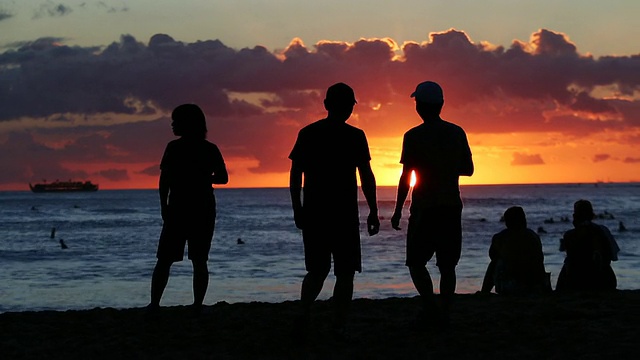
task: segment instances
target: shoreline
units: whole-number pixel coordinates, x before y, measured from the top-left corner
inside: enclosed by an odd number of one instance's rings
[[[329,332],[332,310],[330,300],[317,301],[314,306],[309,337],[305,344],[292,341],[291,326],[299,308],[298,300],[275,303],[254,302],[229,304],[224,302],[205,306],[205,312],[198,317],[193,316],[188,306],[163,307],[157,316],[149,319],[144,308],[117,309],[99,308],[87,310],[7,312],[0,314],[0,351],[7,359],[154,358],[227,359],[450,359],[542,359],[592,358],[635,359],[640,351],[640,344],[637,340],[637,327],[640,322],[640,290],[619,290],[610,293],[561,295],[555,294],[532,297],[506,297],[493,294],[456,294],[451,316],[451,325],[447,330],[433,328],[422,332],[411,330],[409,325],[419,309],[419,298],[353,299],[349,329],[352,342],[335,341]]]

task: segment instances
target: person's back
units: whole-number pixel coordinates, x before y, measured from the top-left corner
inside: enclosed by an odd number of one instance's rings
[[[600,290],[615,289],[616,285],[616,280],[611,267],[612,256],[609,242],[602,228],[598,225],[590,221],[576,225],[575,228],[566,232],[563,237],[563,247],[567,254],[565,262],[567,266],[568,284],[569,289],[586,291],[591,290]]]
[[[591,203],[586,200],[579,200],[574,205],[574,229],[568,230],[561,239],[560,250],[567,252],[563,267],[559,275],[556,290],[561,291],[591,291],[614,290],[617,285],[616,277],[611,266],[611,261],[617,260],[618,246],[607,228],[592,222],[595,216]]]
[[[407,131],[404,138],[405,149],[403,153],[402,163],[412,165],[416,173],[416,178],[421,180],[415,184],[412,193],[412,206],[424,206],[451,205],[456,204],[460,201],[459,192],[459,177],[463,164],[467,164],[470,152],[464,130],[458,126],[443,120],[427,121]]]
[[[494,284],[497,293],[511,295],[539,293],[545,290],[546,272],[544,266],[544,258],[541,241],[538,235],[527,227],[526,216],[521,206],[514,206],[507,209],[504,214],[506,228],[493,236],[489,252],[489,256],[491,260],[483,286],[483,292],[489,292]]]
[[[301,166],[304,173],[304,202],[306,215],[318,220],[329,219],[334,225],[336,221],[354,223],[358,222],[357,184],[356,173],[357,166],[369,160],[368,147],[365,135],[363,131],[343,122],[324,119],[308,125],[300,131],[298,141],[292,153]]]
[[[161,168],[165,175],[170,189],[168,202],[183,211],[191,209],[199,210],[212,204],[213,198],[213,189],[211,185],[211,174],[217,171],[216,166],[222,163],[220,152],[216,145],[204,139],[197,139],[183,137],[169,142],[161,163]]]
[[[490,256],[492,260],[496,261],[496,292],[501,293],[530,293],[539,292],[542,288],[545,274],[544,265],[544,257],[541,242],[539,236],[530,229],[527,228],[515,230],[511,229],[506,229],[495,235],[492,244],[490,251]]]

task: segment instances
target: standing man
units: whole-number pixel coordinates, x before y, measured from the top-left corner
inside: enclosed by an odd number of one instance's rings
[[[292,161],[290,173],[290,190],[295,224],[302,232],[307,273],[303,281],[301,291],[302,315],[296,324],[297,336],[304,336],[308,323],[312,304],[322,290],[323,284],[330,271],[332,255],[336,280],[333,293],[334,313],[333,331],[336,337],[346,336],[344,329],[353,293],[354,274],[361,271],[361,259],[358,200],[357,170],[360,176],[362,189],[369,207],[367,226],[369,235],[378,234],[379,226],[375,178],[370,165],[370,155],[366,137],[363,131],[346,123],[353,111],[356,101],[353,89],[344,83],[337,83],[327,89],[324,106],[328,113],[326,118],[315,122],[300,130],[298,137],[289,157]],[[304,192],[302,192],[304,173]]]
[[[443,120],[440,115],[444,102],[442,89],[436,82],[427,81],[418,85],[411,97],[415,98],[416,110],[424,123],[404,133],[401,161],[403,167],[398,186],[396,205],[391,221],[392,227],[398,231],[404,203],[409,192],[411,172],[415,172],[416,182],[413,189],[406,243],[406,261],[413,283],[422,299],[424,307],[423,318],[418,319],[418,326],[424,326],[429,314],[447,325],[450,305],[455,292],[456,282],[455,268],[460,258],[462,237],[461,221],[462,203],[459,191],[459,175],[472,176],[474,169],[470,148],[464,131],[461,127]],[[442,305],[441,311],[437,312],[433,292],[433,283],[425,264],[434,256],[441,275],[440,290]]]

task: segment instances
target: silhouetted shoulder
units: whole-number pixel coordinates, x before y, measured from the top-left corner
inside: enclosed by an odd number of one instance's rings
[[[297,161],[324,158],[339,161],[351,159],[357,163],[370,160],[368,145],[364,131],[360,129],[343,122],[339,122],[322,119],[306,126],[300,130],[295,144],[289,156],[290,159]]]

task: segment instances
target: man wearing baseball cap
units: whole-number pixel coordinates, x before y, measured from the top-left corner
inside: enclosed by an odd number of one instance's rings
[[[290,191],[295,224],[301,230],[304,247],[306,274],[302,284],[301,295],[302,313],[294,325],[295,336],[301,340],[306,336],[312,305],[322,289],[332,265],[336,279],[333,292],[334,316],[332,331],[335,337],[342,340],[347,338],[345,327],[353,292],[354,273],[361,272],[361,258],[357,174],[359,174],[363,192],[369,207],[367,227],[370,236],[378,233],[379,227],[375,177],[370,166],[370,154],[365,132],[346,123],[353,111],[356,101],[353,89],[344,83],[336,83],[328,88],[324,102],[328,117],[308,125],[299,131],[298,137],[289,157],[292,161],[290,173]]]
[[[416,181],[412,193],[406,245],[406,262],[413,282],[423,301],[424,311],[417,321],[417,326],[422,327],[432,320],[444,326],[448,324],[449,310],[456,286],[456,276],[455,269],[460,258],[462,238],[461,220],[462,204],[459,189],[459,176],[471,176],[474,171],[472,156],[465,132],[461,127],[442,119],[440,115],[444,100],[442,88],[436,82],[426,81],[419,84],[411,95],[415,100],[415,108],[424,123],[407,131],[404,136],[400,162],[404,165],[398,186],[395,210],[391,222],[394,229],[399,230],[402,209],[410,188],[411,172],[415,173]],[[434,256],[441,275],[440,281],[441,307],[436,304],[433,292],[433,283],[425,264]]]

